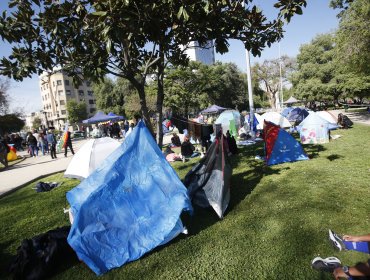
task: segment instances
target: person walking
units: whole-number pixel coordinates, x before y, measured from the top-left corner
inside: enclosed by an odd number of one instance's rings
[[[53,159],[57,158],[56,153],[56,144],[57,142],[55,136],[52,131],[53,130],[49,129],[47,134],[46,136],[49,147],[50,152],[51,156],[52,160]]]
[[[74,151],[72,146],[71,137],[71,132],[69,131],[65,132],[67,133],[67,137],[66,141],[64,145],[65,151],[64,155],[65,155],[66,158],[67,156],[67,149],[69,146],[70,152],[71,150],[72,155],[74,155]]]
[[[30,132],[28,132],[28,137],[27,135],[26,141],[28,145],[31,158],[32,157],[36,157],[37,155],[37,140],[35,136]]]
[[[40,150],[41,148],[42,155],[45,155],[45,141],[43,132],[40,132],[38,136],[38,146]]]

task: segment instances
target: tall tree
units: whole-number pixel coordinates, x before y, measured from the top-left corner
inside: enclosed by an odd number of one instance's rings
[[[318,100],[316,101],[332,100],[337,103],[338,98],[342,92],[340,83],[341,81],[335,78],[338,74],[338,70],[334,60],[335,54],[335,43],[333,34],[324,34],[316,36],[309,44],[301,45],[300,52],[297,57],[297,72],[292,75],[292,83],[297,96],[297,97],[311,101]]]
[[[121,78],[114,80],[105,77],[104,81],[93,84],[94,95],[96,99],[97,108],[106,112],[113,112],[119,115],[125,115],[125,102],[128,96],[136,93],[136,91],[128,80]],[[140,113],[140,107],[139,110]]]
[[[340,19],[339,28],[336,33],[335,41],[336,45],[336,51],[337,63],[347,72],[352,72],[360,75],[369,76],[370,74],[370,27],[370,1],[366,0],[356,0],[346,6],[348,7],[340,14]]]
[[[246,92],[246,78],[234,63],[224,63],[218,62],[213,65],[206,65],[192,61],[188,66],[168,67],[165,79],[165,103],[166,107],[171,107],[173,110],[186,116],[190,113],[197,112],[202,109],[214,104],[228,108],[233,108],[238,107],[239,109],[246,108],[247,101]]]
[[[283,56],[279,59],[264,60],[262,64],[256,63],[253,67],[253,71],[255,75],[256,80],[259,81],[261,87],[266,93],[269,99],[270,107],[272,108],[276,108],[276,103],[278,99],[278,94],[281,89],[281,79],[284,87],[287,82],[289,77],[294,70],[296,66],[294,59],[287,56]],[[280,71],[280,64],[281,66],[281,74]]]
[[[87,108],[86,103],[80,102],[78,102],[74,100],[71,100],[67,103],[67,107],[68,119],[72,124],[76,124],[87,118],[88,114],[87,113]]]
[[[157,96],[158,141],[161,145],[161,111],[164,97],[163,86],[165,63],[181,64],[188,62],[183,47],[190,41],[197,41],[202,45],[208,40],[214,40],[217,51],[222,53],[228,51],[228,39],[240,39],[254,55],[258,55],[263,48],[281,38],[284,21],[289,21],[293,15],[302,13],[301,6],[306,6],[306,0],[280,0],[274,5],[279,11],[275,20],[270,21],[249,1],[239,0],[235,1],[201,0],[194,1],[162,0],[151,1],[141,0],[66,0],[62,1],[38,0],[23,0],[21,1],[11,1],[10,5],[13,10],[10,16],[3,12],[0,18],[0,35],[3,40],[16,45],[11,56],[2,59],[0,63],[0,73],[19,80],[36,72],[40,73],[59,65],[69,74],[77,79],[81,76],[96,81],[109,74],[128,79],[137,90],[140,100],[142,115],[150,128],[148,109],[146,104],[145,83],[147,74],[153,71],[157,74],[158,91]],[[37,11],[33,9],[33,5],[38,5]],[[242,6],[245,1],[248,7]]]
[[[35,129],[40,129],[42,125],[42,121],[40,117],[37,116],[33,118],[32,124],[32,128]]]
[[[5,115],[0,116],[0,135],[2,135],[6,133],[19,132],[25,125],[25,121],[20,118],[17,115],[13,114],[7,114]],[[40,120],[39,124],[37,128],[41,126],[41,120]]]

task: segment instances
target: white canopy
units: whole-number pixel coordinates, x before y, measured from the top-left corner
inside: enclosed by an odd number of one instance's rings
[[[291,127],[290,121],[280,114],[276,112],[266,112],[260,117],[265,120],[273,123],[280,126],[280,127],[285,128]]]
[[[109,137],[103,137],[105,138],[92,139],[83,145],[73,157],[67,169],[64,174],[64,177],[73,178],[82,180],[88,177],[108,156],[116,149],[120,146],[119,142]]]

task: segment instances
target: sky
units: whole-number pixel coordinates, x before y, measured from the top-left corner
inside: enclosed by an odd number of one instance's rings
[[[336,17],[337,11],[329,8],[329,0],[308,0],[307,7],[303,9],[303,15],[298,15],[294,16],[289,24],[284,27],[285,32],[284,37],[280,42],[280,49],[281,55],[286,55],[294,57],[299,53],[299,49],[302,44],[308,44],[316,35],[334,31],[338,26],[338,20]],[[26,78],[21,82],[17,82],[11,79],[11,86],[8,93],[11,98],[10,109],[22,107],[25,114],[41,110],[42,105],[39,87],[38,75],[33,75],[32,78]],[[242,71],[246,71],[246,53],[242,43],[233,39],[230,43],[229,53],[222,55],[216,53],[216,60],[235,63]],[[262,62],[267,59],[275,59],[279,57],[279,45],[276,43],[262,51],[261,57],[255,57],[251,56],[250,59],[252,65],[257,62]],[[276,0],[255,0],[254,3],[262,9],[269,19],[274,16],[276,9],[272,8]],[[0,56],[10,54],[10,46],[0,40]],[[7,10],[6,0],[0,1],[0,12]]]

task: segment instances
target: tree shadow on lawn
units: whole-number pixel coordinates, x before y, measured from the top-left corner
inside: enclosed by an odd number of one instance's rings
[[[343,158],[345,157],[337,154],[333,154],[329,156],[327,156],[327,159],[331,161],[332,161],[342,158]]]
[[[306,145],[302,145],[303,148],[308,157],[311,159],[319,157],[320,153],[328,149],[323,146],[324,145],[316,144],[308,144]]]
[[[0,267],[0,278],[5,280],[9,273],[9,268],[14,256],[10,255],[12,254],[5,253],[5,250],[16,241],[14,240],[10,240],[4,243],[0,243],[0,260],[1,258]]]

